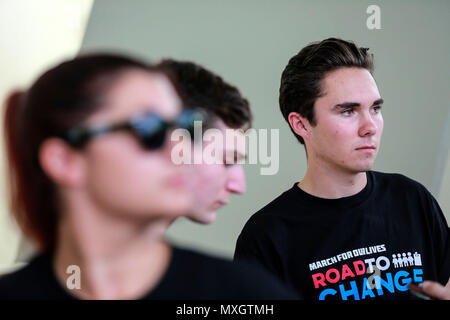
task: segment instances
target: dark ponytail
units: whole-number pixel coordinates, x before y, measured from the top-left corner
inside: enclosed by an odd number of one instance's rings
[[[29,149],[30,144],[25,135],[23,117],[24,111],[24,107],[27,97],[27,93],[22,91],[15,91],[10,94],[5,103],[4,128],[5,144],[7,156],[7,183],[9,203],[9,207],[21,229],[27,237],[35,241],[40,248],[45,249],[51,247],[55,240],[57,211],[55,205],[54,186],[44,174],[43,172],[37,172],[38,165],[36,155],[32,155]]]

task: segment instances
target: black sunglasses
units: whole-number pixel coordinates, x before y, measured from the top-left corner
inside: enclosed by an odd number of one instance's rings
[[[184,110],[175,121],[167,121],[161,118],[158,114],[151,112],[144,113],[130,119],[129,121],[115,124],[99,126],[91,128],[73,128],[64,136],[65,140],[74,147],[81,147],[91,139],[107,133],[124,130],[132,132],[138,139],[145,149],[154,150],[161,148],[165,142],[168,129],[177,128],[185,129],[189,132],[191,139],[194,139],[194,121],[201,121],[202,128],[205,128],[207,120],[205,114],[197,110]]]

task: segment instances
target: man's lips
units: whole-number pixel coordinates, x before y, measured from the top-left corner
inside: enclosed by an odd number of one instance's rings
[[[228,203],[228,201],[224,201],[221,200],[217,201],[213,204],[213,208],[216,210],[222,207],[227,205]]]
[[[368,146],[364,146],[356,148],[356,150],[368,151],[372,150],[376,150],[376,146],[370,145],[366,145]]]

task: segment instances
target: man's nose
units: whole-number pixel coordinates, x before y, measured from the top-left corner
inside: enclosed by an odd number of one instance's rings
[[[245,174],[242,165],[237,164],[235,165],[229,169],[229,174],[226,185],[227,190],[231,193],[237,194],[241,194],[245,193],[246,189]]]
[[[361,137],[366,136],[370,136],[374,135],[377,131],[377,124],[375,120],[372,115],[368,112],[366,113],[362,113],[360,126],[359,130],[359,134]]]

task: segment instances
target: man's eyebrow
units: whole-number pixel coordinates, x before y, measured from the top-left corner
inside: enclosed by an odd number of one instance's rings
[[[335,109],[344,109],[358,107],[360,106],[360,103],[352,102],[345,102],[343,103],[337,104],[332,108]]]
[[[376,100],[375,100],[372,105],[372,106],[379,105],[383,104],[384,102],[385,101],[381,98]]]
[[[361,106],[361,104],[356,102],[343,102],[345,103],[336,104],[333,109],[343,109],[359,107]],[[384,103],[384,100],[381,98],[376,100],[375,100],[371,106],[380,105]]]

